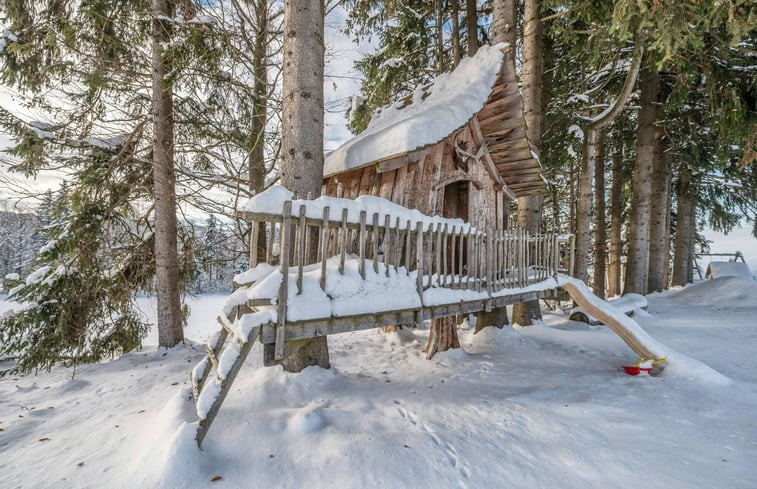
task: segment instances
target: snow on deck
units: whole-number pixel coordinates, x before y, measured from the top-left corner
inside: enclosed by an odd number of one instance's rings
[[[463,59],[454,71],[438,76],[430,87],[423,87],[416,90],[409,106],[405,99],[377,111],[365,131],[341,146],[327,156],[324,165],[324,177],[329,176],[365,166],[371,163],[407,153],[437,143],[465,125],[471,118],[484,107],[499,73],[504,56],[503,51],[507,44],[501,43],[493,46],[482,46],[473,57]]]
[[[329,206],[330,212],[330,220],[340,220],[342,209],[347,209],[347,222],[351,224],[359,224],[361,211],[365,211],[370,222],[374,214],[378,214],[380,224],[383,225],[386,215],[390,216],[390,226],[394,229],[399,218],[399,230],[405,230],[409,221],[413,227],[417,222],[423,222],[423,232],[439,225],[448,225],[450,234],[458,231],[467,232],[472,228],[469,224],[458,218],[444,218],[437,216],[428,216],[415,209],[410,209],[380,197],[368,195],[359,196],[355,199],[339,198],[327,196],[322,196],[313,200],[294,199],[294,194],[283,186],[276,184],[251,198],[239,209],[244,212],[277,215],[281,215],[285,201],[292,201],[292,216],[298,216],[301,207],[305,207],[305,216],[310,219],[322,219],[324,208]]]

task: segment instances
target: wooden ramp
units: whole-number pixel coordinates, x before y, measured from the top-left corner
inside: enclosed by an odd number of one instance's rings
[[[624,311],[615,307],[593,294],[590,290],[582,281],[563,275],[558,275],[558,282],[561,286],[579,306],[611,329],[637,354],[641,357],[648,360],[658,360],[665,357],[662,345],[655,340],[632,319],[626,315]]]

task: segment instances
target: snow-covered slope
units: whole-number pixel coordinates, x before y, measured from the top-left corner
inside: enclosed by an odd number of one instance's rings
[[[547,314],[544,324],[526,328],[488,329],[475,336],[467,326],[461,332],[462,350],[441,353],[428,362],[421,351],[429,331],[405,330],[391,334],[369,331],[329,337],[332,370],[307,369],[301,374],[287,374],[277,368],[262,369],[260,345],[256,345],[200,451],[195,448],[188,390],[188,371],[203,353],[191,345],[166,352],[150,347],[108,363],[80,367],[71,381],[72,369],[59,368],[50,373],[0,380],[0,488],[196,487],[261,488],[427,488],[553,488],[757,488],[757,427],[754,414],[757,410],[757,301],[721,302],[715,307],[681,298],[698,290],[716,297],[723,285],[712,280],[673,294],[649,296],[649,312],[635,319],[658,340],[707,364],[734,381],[725,387],[704,383],[696,372],[630,377],[618,369],[637,360],[626,346],[608,329],[568,321],[563,314]],[[218,307],[218,298],[194,302],[191,334],[203,335],[208,329],[209,311]]]

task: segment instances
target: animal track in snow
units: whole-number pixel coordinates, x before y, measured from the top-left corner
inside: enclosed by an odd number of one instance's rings
[[[432,440],[434,444],[442,449],[449,465],[458,470],[462,479],[458,481],[461,488],[467,487],[465,481],[470,479],[471,474],[469,464],[461,461],[457,451],[453,444],[436,433],[427,423],[419,422],[418,417],[415,413],[400,406],[398,412],[402,418],[409,420],[412,424],[416,426]]]

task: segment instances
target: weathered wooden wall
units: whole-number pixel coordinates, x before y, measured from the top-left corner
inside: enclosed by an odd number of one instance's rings
[[[379,196],[406,207],[416,209],[427,215],[443,215],[444,187],[457,181],[468,181],[468,215],[466,221],[481,229],[503,229],[502,209],[505,204],[502,191],[481,160],[468,159],[468,172],[456,167],[454,156],[454,141],[466,142],[469,153],[475,153],[483,141],[474,121],[460,131],[435,145],[428,152],[420,152],[410,155],[409,162],[399,168],[379,172],[380,164],[376,164],[329,177],[324,180],[325,194],[336,197],[338,184],[342,183],[343,197],[353,199],[362,195]]]

